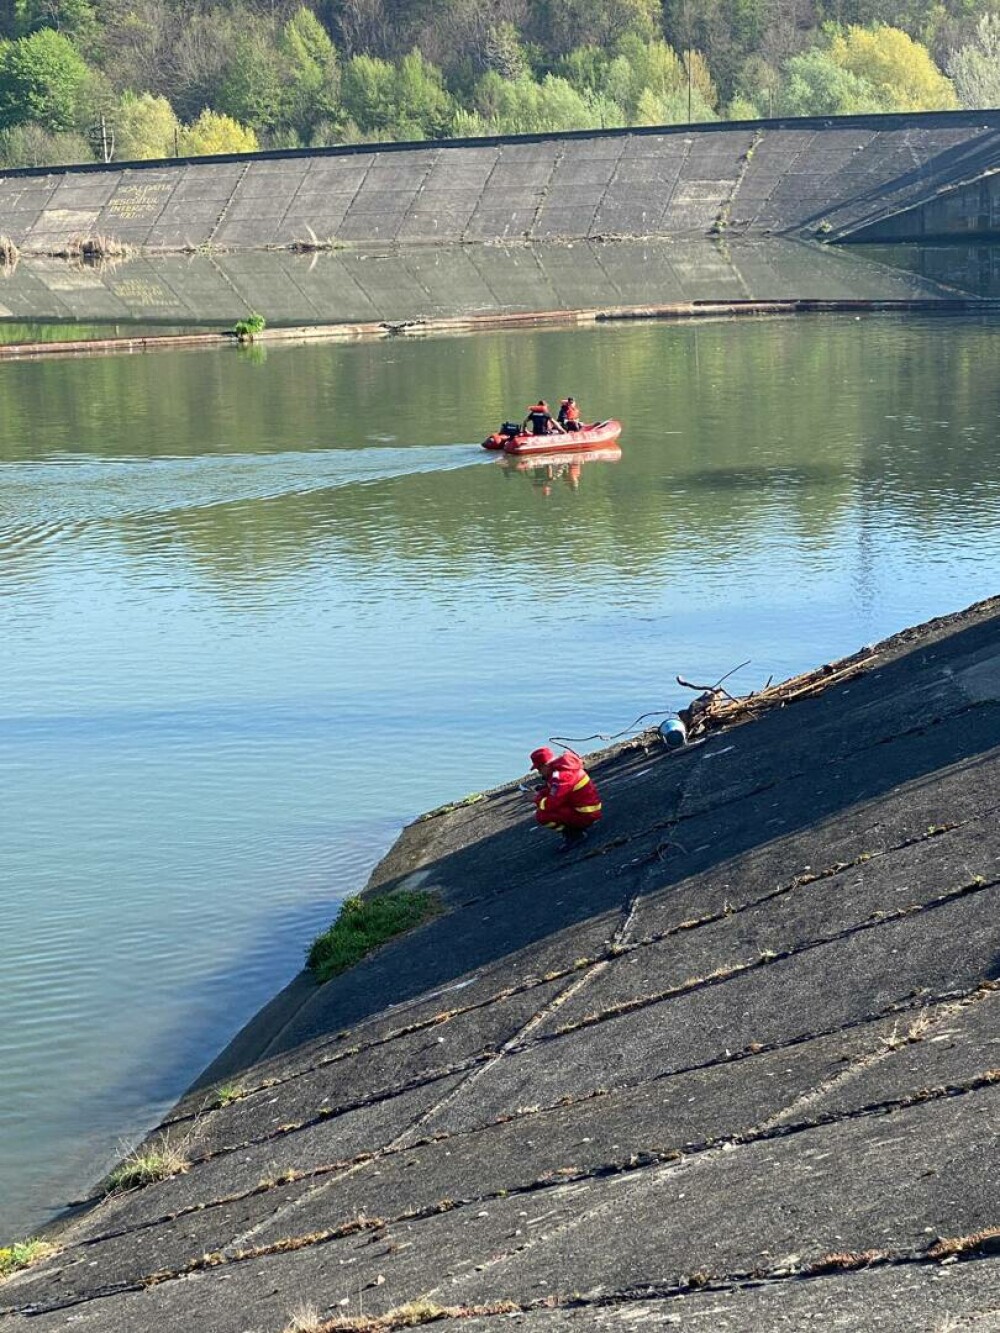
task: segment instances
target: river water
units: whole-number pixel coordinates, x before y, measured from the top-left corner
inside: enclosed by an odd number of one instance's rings
[[[525,771],[529,749],[549,738],[620,732],[639,714],[682,704],[675,673],[710,682],[749,658],[730,685],[746,691],[995,592],[1000,543],[998,334],[986,320],[840,317],[479,334],[467,337],[6,364],[0,378],[0,903],[0,1241],[27,1233],[92,1182],[122,1147],[148,1127],[247,1018],[299,969],[305,948],[412,815]],[[586,413],[623,419],[622,459],[570,469],[510,470],[477,449],[476,441],[539,394],[576,393]]]

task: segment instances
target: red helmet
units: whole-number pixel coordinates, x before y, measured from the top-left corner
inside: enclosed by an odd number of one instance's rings
[[[533,768],[541,772],[543,768],[554,760],[556,756],[550,748],[546,747],[541,747],[531,752],[530,759]]]

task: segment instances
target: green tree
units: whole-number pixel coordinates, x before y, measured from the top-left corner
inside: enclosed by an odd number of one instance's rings
[[[484,137],[490,133],[490,128],[482,116],[477,112],[467,110],[461,107],[455,107],[446,137],[453,138],[471,138]]]
[[[205,12],[189,15],[181,28],[169,34],[169,49],[164,48],[162,54],[167,73],[157,84],[147,84],[149,90],[166,94],[182,120],[192,121],[204,107],[215,105],[219,89],[230,67],[238,36],[236,20],[227,11],[212,9]]]
[[[781,115],[801,116],[843,115],[876,112],[884,109],[875,90],[867,81],[845,69],[833,59],[830,53],[817,48],[790,59],[785,66],[785,81],[778,94],[777,109]]]
[[[732,101],[745,106],[753,106],[759,109],[757,114],[769,116],[773,114],[778,92],[781,86],[781,76],[779,70],[761,56],[753,55],[743,62],[736,79]],[[726,111],[729,119],[752,118],[733,115],[731,111]]]
[[[23,33],[29,33],[44,28],[51,28],[84,44],[94,33],[97,21],[94,5],[88,0],[22,0],[19,9],[18,25]]]
[[[650,41],[660,33],[660,7],[656,0],[541,0],[536,6],[532,26],[543,46],[556,55],[580,46],[608,47],[627,33],[633,32]]]
[[[259,23],[253,23],[238,33],[230,51],[221,82],[213,102],[217,109],[235,120],[253,127],[255,131],[266,132],[285,123],[289,109],[289,69],[266,27]]]
[[[725,109],[725,119],[733,121],[752,120],[760,119],[762,114],[757,104],[742,94],[736,94],[730,101]]]
[[[603,125],[624,124],[651,125],[688,121],[688,60],[691,73],[691,121],[715,120],[714,107],[717,95],[704,57],[698,51],[686,52],[683,61],[668,43],[660,39],[645,41],[634,34],[627,34],[608,53],[593,47],[580,48],[570,53],[560,64],[559,69],[577,89],[583,92],[593,110],[602,109],[597,123]],[[617,108],[617,115],[609,111],[609,103]]]
[[[173,155],[180,135],[180,124],[168,100],[149,93],[136,94],[124,93],[112,118],[115,135],[115,157],[121,161],[167,158]]]
[[[445,133],[453,119],[454,103],[444,87],[440,70],[425,59],[419,51],[413,50],[396,65],[370,56],[356,56],[345,64],[341,88],[343,109],[362,133],[386,134],[390,131],[398,137],[420,139]]]
[[[229,116],[205,109],[193,123],[182,130],[179,137],[179,152],[185,156],[201,156],[255,152],[259,150],[259,143],[253,130],[240,124]]]
[[[78,133],[67,131],[51,133],[35,123],[31,122],[0,130],[0,165],[7,168],[72,165],[94,161],[93,154],[86,138]]]
[[[399,62],[396,87],[397,104],[395,122],[400,129],[415,138],[432,137],[441,134],[451,118],[453,103],[443,84],[441,71],[425,59],[418,49],[414,49]]]
[[[597,127],[597,114],[587,99],[563,78],[549,74],[538,84],[527,75],[515,81],[506,81],[491,71],[478,82],[475,92],[476,109],[492,132],[507,134],[552,132]]]
[[[513,80],[521,77],[529,71],[529,61],[519,34],[513,23],[506,21],[488,26],[482,57],[483,63],[487,69],[493,70],[505,78]]]
[[[340,74],[336,50],[329,36],[311,10],[301,7],[282,28],[279,46],[286,62],[289,80],[287,96],[289,120],[300,134],[308,139],[322,122],[333,123],[338,118]]]
[[[870,28],[851,26],[834,34],[830,49],[831,58],[845,71],[866,82],[875,92],[884,110],[919,111],[954,109],[959,105],[952,84],[934,62],[927,48],[896,27],[880,26]]]
[[[378,131],[387,130],[393,122],[396,108],[395,87],[395,70],[388,61],[366,55],[359,55],[351,58],[344,66],[341,88],[342,105],[348,117],[363,131],[369,130]]]
[[[79,118],[80,99],[90,79],[91,71],[70,40],[49,28],[0,46],[0,128],[36,121],[44,129],[52,131],[66,130],[76,126]]]
[[[973,40],[955,51],[948,62],[948,68],[958,99],[962,106],[972,109],[1000,107],[1000,14],[986,13],[980,17]]]

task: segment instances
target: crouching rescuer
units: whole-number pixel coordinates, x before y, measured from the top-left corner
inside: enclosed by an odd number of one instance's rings
[[[581,757],[570,750],[557,757],[549,747],[542,747],[531,752],[531,765],[545,780],[535,793],[536,820],[541,826],[562,832],[563,840],[559,850],[565,852],[586,839],[586,830],[601,818],[602,804],[597,788],[584,767]]]

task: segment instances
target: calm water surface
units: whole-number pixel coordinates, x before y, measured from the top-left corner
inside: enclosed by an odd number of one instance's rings
[[[989,323],[850,318],[477,335],[473,338],[7,364],[0,374],[0,995],[0,1240],[28,1232],[95,1179],[122,1145],[145,1129],[247,1018],[298,970],[306,945],[414,813],[525,771],[527,751],[547,737],[617,732],[639,713],[680,704],[674,674],[712,680],[749,657],[733,683],[747,690],[996,591],[1000,528],[998,335]],[[622,460],[571,471],[510,471],[476,449],[474,442],[541,393],[574,393],[592,414],[614,413],[626,422]]]

